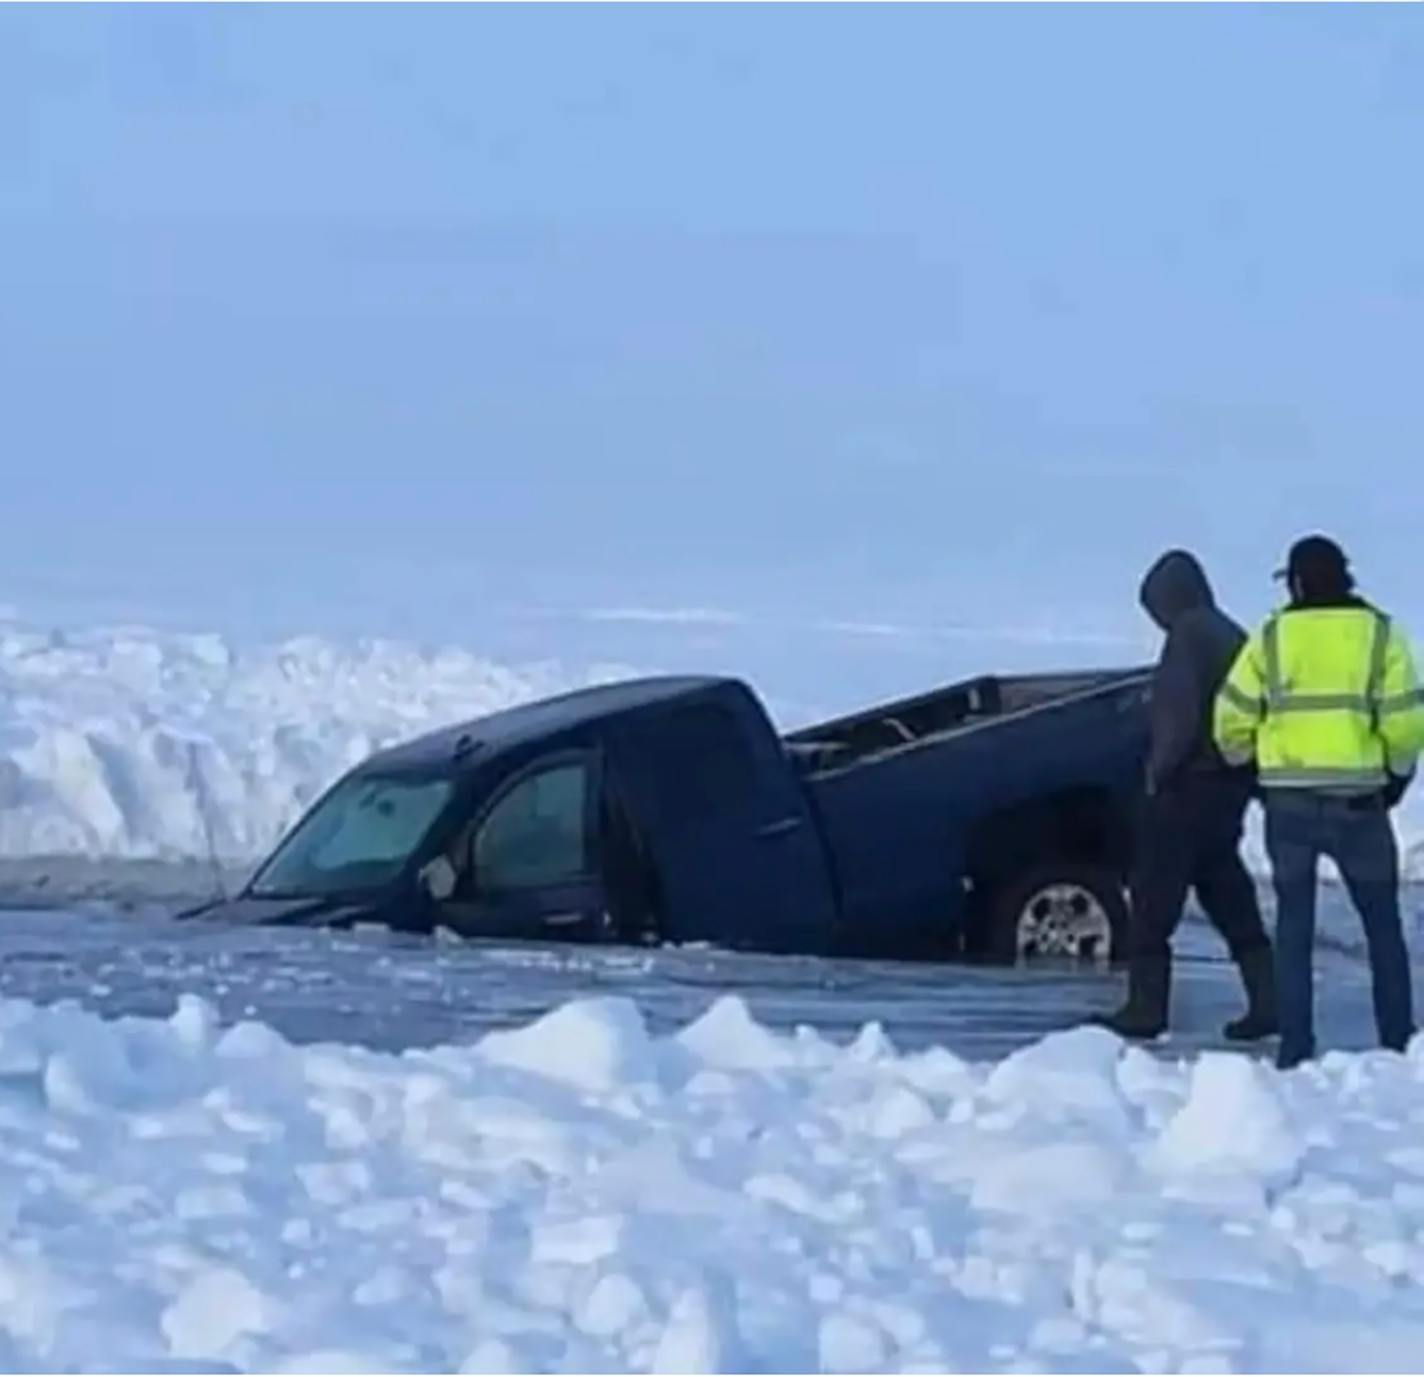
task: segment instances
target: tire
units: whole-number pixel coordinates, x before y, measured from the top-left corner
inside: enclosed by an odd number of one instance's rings
[[[1045,863],[1001,883],[991,891],[983,921],[982,948],[987,958],[999,964],[1018,965],[1046,959],[1071,960],[1102,967],[1125,960],[1129,913],[1124,887],[1119,876],[1106,867],[1074,862]],[[1034,942],[1033,928],[1042,935]]]

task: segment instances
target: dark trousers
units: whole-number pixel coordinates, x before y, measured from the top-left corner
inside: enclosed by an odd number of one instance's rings
[[[1266,837],[1277,897],[1276,962],[1281,1037],[1280,1061],[1290,1065],[1315,1055],[1312,958],[1316,917],[1318,861],[1323,855],[1333,859],[1364,926],[1373,986],[1374,1013],[1381,1045],[1403,1051],[1413,1031],[1411,976],[1401,922],[1397,847],[1389,816],[1382,802],[1347,800],[1302,790],[1273,790],[1268,795]]]
[[[1185,775],[1145,801],[1142,830],[1132,884],[1133,906],[1130,953],[1135,964],[1170,960],[1170,940],[1180,920],[1188,893],[1192,890],[1239,965],[1269,945],[1254,884],[1239,855],[1243,818],[1251,793],[1251,780],[1237,772],[1204,771]]]

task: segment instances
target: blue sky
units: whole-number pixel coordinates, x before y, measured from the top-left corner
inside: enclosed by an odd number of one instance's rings
[[[1292,535],[1320,526],[1341,536],[1380,601],[1422,616],[1420,435],[1424,433],[1424,8],[1403,7],[233,6],[0,8],[0,368],[6,451],[0,599],[36,620],[136,619],[258,636],[308,629],[454,640],[505,655],[614,656],[650,665],[734,668],[825,698],[914,686],[968,668],[1123,658],[1151,643],[1133,600],[1141,568],[1167,543],[1199,549],[1244,617],[1269,605],[1269,570]]]

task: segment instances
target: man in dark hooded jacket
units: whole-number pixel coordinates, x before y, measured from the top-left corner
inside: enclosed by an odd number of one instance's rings
[[[1129,995],[1122,1009],[1097,1021],[1128,1037],[1156,1037],[1167,1027],[1171,976],[1171,940],[1190,889],[1224,938],[1242,975],[1248,1000],[1247,1014],[1226,1026],[1226,1037],[1245,1042],[1277,1032],[1272,952],[1261,918],[1256,889],[1239,856],[1243,817],[1253,789],[1252,772],[1229,768],[1213,745],[1212,721],[1215,698],[1246,638],[1244,630],[1218,608],[1204,571],[1193,555],[1176,549],[1162,556],[1145,576],[1140,595],[1142,606],[1167,635],[1152,685],[1145,807],[1132,886],[1133,910],[1129,947]]]

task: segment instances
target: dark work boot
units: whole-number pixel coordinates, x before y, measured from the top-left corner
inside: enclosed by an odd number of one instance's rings
[[[1237,953],[1237,961],[1247,996],[1248,1008],[1244,1016],[1226,1024],[1223,1030],[1226,1039],[1235,1042],[1249,1042],[1276,1035],[1279,1031],[1276,1000],[1273,955],[1269,946],[1263,945]]]
[[[1088,1020],[1091,1024],[1109,1029],[1124,1038],[1149,1039],[1158,1037],[1166,1030],[1170,988],[1170,958],[1153,956],[1133,958],[1129,968],[1129,987],[1127,1001],[1114,1013],[1095,1016]]]

